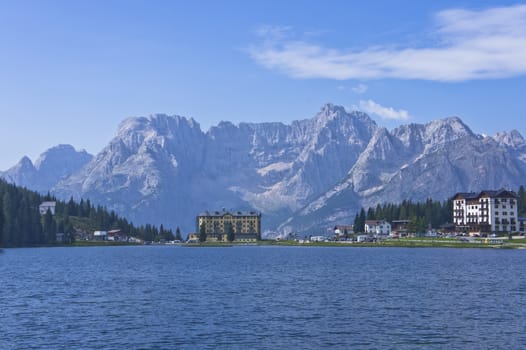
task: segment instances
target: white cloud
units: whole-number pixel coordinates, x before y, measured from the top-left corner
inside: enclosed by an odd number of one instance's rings
[[[370,100],[360,100],[358,108],[367,113],[376,115],[382,118],[382,119],[397,120],[405,121],[411,118],[407,110],[401,109],[397,110],[391,107],[385,107],[369,99]]]
[[[361,94],[365,93],[368,89],[368,86],[364,84],[358,84],[358,85],[351,88],[351,91],[357,94]]]
[[[279,70],[294,78],[322,78],[339,80],[392,78],[403,79],[417,79],[439,81],[462,81],[478,79],[503,78],[526,74],[526,4],[507,7],[494,8],[478,11],[460,9],[451,9],[439,12],[435,16],[437,24],[435,34],[440,40],[440,45],[424,47],[413,47],[398,48],[373,46],[362,50],[344,50],[328,48],[299,39],[291,39],[289,27],[266,27],[258,32],[264,39],[261,43],[250,48],[249,53],[254,60],[267,68]]]

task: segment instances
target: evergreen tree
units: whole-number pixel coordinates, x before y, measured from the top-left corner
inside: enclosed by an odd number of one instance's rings
[[[398,220],[407,220],[408,218],[407,204],[406,201],[402,201],[404,202],[400,205],[399,216]]]
[[[32,233],[31,211],[30,206],[28,201],[29,199],[27,195],[23,195],[20,205],[17,211],[17,217],[20,223],[20,232],[17,238],[16,243],[17,246],[25,246],[30,245],[33,240]]]
[[[78,216],[82,217],[86,217],[84,208],[85,206],[84,199],[81,198],[80,202],[77,206],[77,212]]]
[[[175,240],[182,241],[182,237],[181,234],[180,229],[178,226],[176,229]]]
[[[378,219],[382,219],[387,220],[385,213],[381,205],[379,204],[378,203],[374,212],[375,218]]]
[[[526,216],[526,191],[523,185],[521,185],[518,192],[518,214],[521,218],[522,217]]]
[[[367,212],[367,220],[376,220],[375,210],[373,208],[369,208]]]
[[[66,232],[65,231],[65,227],[64,222],[65,221],[61,220],[57,223],[57,232],[62,233]]]
[[[409,218],[409,222],[407,228],[409,233],[417,233],[418,231],[418,220],[416,216],[412,216]]]
[[[166,241],[172,241],[176,238],[175,237],[173,233],[172,230],[168,229],[168,230],[164,228],[163,224],[162,223],[159,229],[159,233],[160,237]]]
[[[15,244],[14,237],[14,215],[15,217],[13,206],[9,192],[5,191],[2,202],[3,212],[3,246],[12,246]]]
[[[84,220],[74,220],[80,223],[80,230],[88,231],[97,230],[120,229],[142,239],[149,237],[163,237],[170,240],[174,237],[173,232],[162,227],[163,235],[159,235],[159,231],[155,226],[149,225],[139,228],[130,223],[126,219],[118,217],[114,211],[110,212],[104,207],[93,207],[89,200],[81,200],[79,205],[72,198],[67,202],[57,200],[49,194],[43,196],[33,191],[18,187],[0,179],[0,246],[27,246],[53,243],[56,239],[57,229],[64,233],[67,240],[72,242],[76,230],[70,218],[77,216],[85,218]],[[39,206],[44,201],[56,201],[55,216],[49,212],[44,215],[40,215]]]
[[[235,235],[232,223],[228,222],[230,223],[227,223],[226,234],[227,232],[227,239],[229,242],[233,242],[235,239]]]
[[[4,221],[3,204],[0,200],[0,248],[3,244],[3,237]]]
[[[200,226],[199,237],[199,242],[205,242],[207,237],[206,228],[204,223],[203,222]]]
[[[360,214],[356,213],[355,218],[353,224],[353,229],[354,233],[357,233],[358,232],[359,220],[360,220],[359,215]]]
[[[354,232],[357,233],[363,232],[365,231],[365,227],[366,215],[364,208],[361,208],[360,213],[361,214],[357,215],[354,225]]]
[[[78,216],[78,212],[76,203],[74,202],[73,197],[70,197],[70,199],[67,204],[66,206],[65,215],[70,216]]]
[[[369,208],[366,215],[367,219],[375,218],[376,219],[383,219],[390,222],[394,220],[410,220],[409,227],[410,232],[425,232],[430,226],[436,228],[443,224],[452,222],[452,200],[450,199],[442,203],[433,201],[432,199],[427,199],[426,202],[419,203],[415,203],[405,200],[399,204],[384,204],[383,206],[377,205],[375,209]],[[357,233],[363,231],[365,222],[364,217],[364,211],[363,207],[359,214],[356,214],[354,222],[354,229]]]
[[[46,213],[43,217],[43,230],[45,238],[46,243],[54,243],[56,239],[56,226],[52,215],[50,210],[48,209]]]
[[[66,217],[64,221],[64,231],[66,239],[66,240],[68,243],[72,243],[75,241],[74,228],[68,217]]]

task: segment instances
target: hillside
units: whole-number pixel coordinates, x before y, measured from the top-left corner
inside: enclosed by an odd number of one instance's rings
[[[145,240],[153,240],[157,238],[173,239],[173,234],[171,230],[165,230],[162,226],[158,228],[151,225],[137,226],[103,207],[92,205],[89,200],[76,202],[71,199],[67,202],[58,200],[50,195],[43,195],[0,180],[0,247],[15,247],[45,245],[51,245],[56,244],[57,233],[64,233],[66,243],[72,243],[78,233],[92,232],[96,230],[104,230],[119,229],[130,235]],[[56,201],[55,216],[49,211],[42,216],[39,211],[39,205],[47,201]]]

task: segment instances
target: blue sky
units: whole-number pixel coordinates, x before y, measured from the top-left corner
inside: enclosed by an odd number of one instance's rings
[[[221,120],[236,122],[290,121],[312,117],[327,102],[368,112],[379,124],[390,129],[405,123],[422,123],[453,115],[458,116],[476,132],[489,134],[516,129],[526,136],[524,113],[526,105],[526,3],[502,1],[268,1],[60,1],[0,0],[0,170],[5,170],[27,154],[34,162],[40,153],[57,144],[66,143],[95,154],[111,140],[123,118],[160,113],[184,115],[196,119],[204,131]]]

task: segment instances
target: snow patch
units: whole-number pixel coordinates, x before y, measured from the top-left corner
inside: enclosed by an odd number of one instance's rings
[[[293,164],[292,162],[286,163],[288,162],[278,162],[271,164],[262,168],[257,169],[258,174],[262,175],[260,176],[264,176],[266,175],[270,172],[280,172],[286,170],[288,170],[292,168]]]

